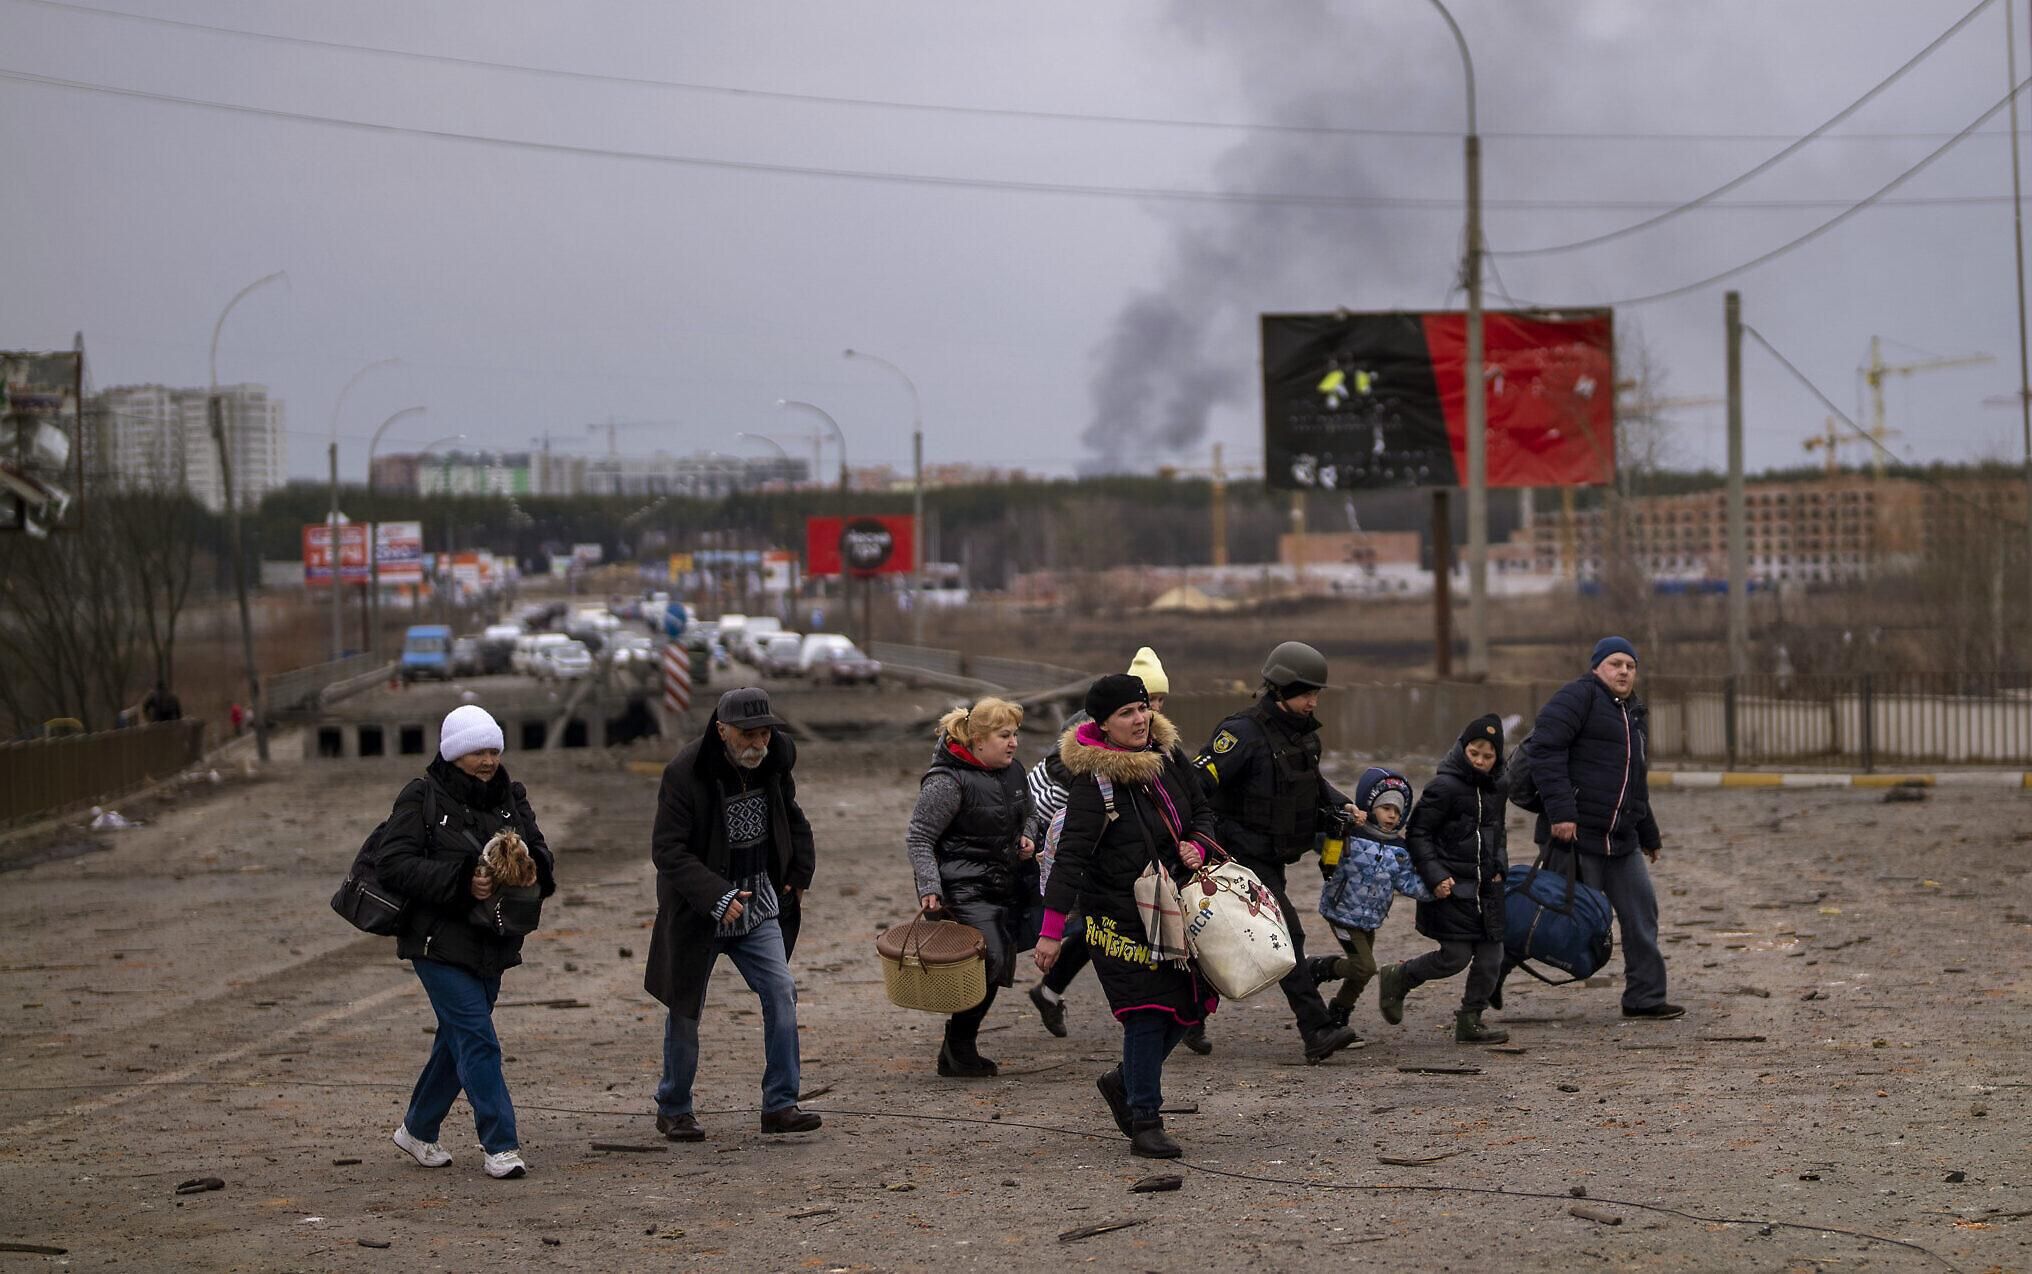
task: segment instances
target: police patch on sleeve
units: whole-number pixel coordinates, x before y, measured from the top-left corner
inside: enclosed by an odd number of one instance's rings
[[[1217,754],[1224,754],[1232,750],[1239,742],[1238,738],[1230,731],[1223,729],[1216,735],[1211,744],[1211,750]]]

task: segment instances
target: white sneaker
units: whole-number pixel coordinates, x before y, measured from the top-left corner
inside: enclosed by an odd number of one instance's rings
[[[527,1168],[517,1148],[502,1152],[486,1154],[485,1170],[489,1176],[500,1179],[520,1178],[526,1174]]]
[[[405,1125],[398,1127],[393,1136],[394,1143],[424,1167],[435,1168],[446,1166],[452,1162],[452,1157],[439,1143],[422,1141],[413,1137]]]

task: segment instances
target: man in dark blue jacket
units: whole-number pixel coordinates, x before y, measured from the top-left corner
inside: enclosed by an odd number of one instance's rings
[[[1667,1001],[1666,967],[1658,944],[1658,905],[1645,860],[1656,862],[1662,840],[1648,801],[1645,709],[1633,695],[1637,672],[1636,652],[1628,639],[1610,635],[1594,645],[1589,673],[1564,686],[1541,708],[1530,737],[1529,754],[1532,774],[1545,808],[1537,820],[1535,836],[1553,870],[1565,871],[1569,854],[1576,856],[1579,878],[1606,894],[1618,922],[1624,961],[1623,1016],[1659,1020],[1681,1017],[1685,1009]]]

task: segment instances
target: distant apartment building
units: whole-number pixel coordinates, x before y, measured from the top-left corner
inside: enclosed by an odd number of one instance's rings
[[[1827,479],[1750,483],[1744,496],[1748,578],[1755,582],[1843,583],[1913,566],[1930,552],[1949,551],[1986,519],[2025,517],[2024,486],[2008,481],[1950,479],[1943,486],[1908,478],[1842,474]],[[1493,571],[1600,578],[1610,544],[1637,571],[1655,580],[1716,581],[1728,577],[1727,491],[1716,490],[1628,499],[1614,519],[1604,507],[1577,511],[1570,525],[1557,513],[1515,533],[1509,545],[1490,546]]]
[[[94,396],[91,403],[95,435],[91,449],[98,480],[117,490],[186,490],[209,510],[225,509],[225,488],[217,450],[211,438],[206,388],[172,388],[151,384],[112,387]],[[261,385],[239,384],[218,389],[236,502],[245,509],[257,505],[268,492],[286,484],[284,406]]]

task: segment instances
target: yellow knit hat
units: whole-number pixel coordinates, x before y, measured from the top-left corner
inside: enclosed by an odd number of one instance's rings
[[[1138,650],[1127,670],[1128,674],[1140,677],[1148,693],[1155,695],[1169,695],[1169,682],[1158,656],[1150,647],[1145,646]]]

